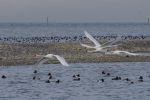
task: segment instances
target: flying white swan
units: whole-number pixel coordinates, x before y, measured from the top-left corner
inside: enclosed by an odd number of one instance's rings
[[[117,46],[121,44],[115,45],[111,45],[114,43],[118,41],[120,39],[118,38],[114,40],[109,41],[101,45],[97,40],[92,37],[89,33],[85,31],[85,34],[93,43],[94,41],[95,47],[89,46],[85,44],[83,44],[79,43],[83,46],[89,48],[94,48],[97,50],[87,51],[88,52],[97,53],[101,53],[108,52],[106,51],[112,49],[112,48]]]
[[[131,53],[126,51],[122,51],[116,50],[117,51],[112,51],[104,53],[102,54],[105,55],[115,55],[121,57],[129,57],[131,55],[135,56],[140,54]]]
[[[114,47],[119,46],[117,45],[111,45],[113,46],[100,47],[96,48],[96,50],[87,51],[85,52],[98,53],[106,53],[106,52]]]
[[[42,64],[48,60],[56,61],[60,61],[61,64],[65,66],[69,66],[67,62],[66,62],[64,58],[57,55],[50,54],[44,55],[46,56],[43,55],[39,56],[41,55],[37,55],[38,57],[42,57],[36,64],[34,67],[34,68]],[[35,54],[34,57],[36,56]]]

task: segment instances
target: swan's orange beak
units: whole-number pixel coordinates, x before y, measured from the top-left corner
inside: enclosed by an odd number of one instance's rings
[[[36,55],[33,56],[36,57]]]
[[[104,55],[106,53],[101,53]]]

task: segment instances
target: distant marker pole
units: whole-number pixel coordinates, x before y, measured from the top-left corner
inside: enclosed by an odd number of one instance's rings
[[[47,17],[47,26],[48,24],[48,15]]]
[[[148,17],[148,25],[149,23],[149,15]]]

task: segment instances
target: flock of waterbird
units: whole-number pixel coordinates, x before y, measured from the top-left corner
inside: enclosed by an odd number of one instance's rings
[[[140,55],[138,54],[132,53],[125,51],[120,51],[118,50],[114,51],[110,51],[112,48],[118,46],[122,44],[112,45],[117,42],[120,38],[119,36],[114,40],[109,41],[103,44],[102,45],[87,32],[85,30],[85,35],[96,45],[93,47],[85,44],[79,43],[86,48],[93,48],[96,50],[88,51],[87,52],[97,53],[101,53],[103,55],[116,55],[122,57],[129,57],[131,55]],[[49,54],[45,55],[38,55],[36,56],[42,57],[36,64],[34,67],[34,68],[41,65],[42,64],[48,60],[55,61],[60,61],[61,64],[65,66],[69,66],[69,65],[65,60],[64,58],[57,55],[52,54]]]
[[[76,75],[71,76],[75,79],[72,80],[76,81],[80,81],[80,74]],[[51,73],[46,74],[49,76],[49,79],[55,79],[52,75]],[[35,76],[34,75],[33,80],[40,80],[40,78],[39,78]],[[61,83],[61,81],[59,79],[55,82],[57,83]],[[46,83],[50,83],[50,81],[48,80],[46,81],[44,82]],[[37,73],[37,70],[35,70],[34,73]],[[2,77],[3,77],[3,76],[2,75]],[[77,77],[79,78],[76,78]]]
[[[81,45],[85,47],[85,49],[88,48],[93,48],[96,50],[88,51],[87,52],[97,53],[101,53],[103,55],[116,55],[122,57],[129,57],[131,55],[139,55],[137,54],[132,53],[125,51],[120,51],[118,50],[114,51],[110,51],[112,48],[118,46],[122,44],[112,45],[117,42],[120,38],[119,36],[114,40],[109,41],[103,44],[102,45],[87,32],[85,30],[85,35],[95,44],[94,48],[93,46],[91,46],[84,44],[80,43]],[[65,66],[69,66],[69,65],[64,58],[57,55],[52,54],[49,54],[45,55],[34,55],[34,57],[41,57],[41,59],[37,62],[33,68],[35,68],[39,66],[45,62],[49,60],[54,61],[59,61],[61,64]],[[117,77],[114,79],[111,80],[120,80],[120,76],[119,78]],[[104,82],[104,79],[100,79],[100,80],[97,81],[99,82]],[[81,79],[79,78],[78,79],[74,79],[74,81],[78,81]],[[38,79],[35,75],[33,78],[34,79]],[[44,83],[50,83],[50,81],[49,80]],[[53,78],[51,75],[49,79],[54,79]],[[79,74],[77,75],[72,76],[74,77],[78,76],[79,77]],[[58,83],[61,81],[59,80],[56,82]],[[110,75],[109,73],[106,75]],[[104,73],[103,71],[102,75]],[[133,83],[132,81],[131,83]]]
[[[135,83],[128,78],[125,79],[123,79],[123,81],[127,81],[130,85],[131,84]],[[116,76],[115,78],[112,78],[112,80],[121,80],[121,77]],[[139,82],[143,82],[143,76],[140,76],[139,79],[141,79],[137,81]],[[100,79],[96,82],[104,82],[104,79]],[[102,74],[106,74],[103,70],[102,73]],[[107,76],[110,76],[110,73],[108,73]],[[150,75],[149,76],[150,78]]]
[[[118,50],[114,51],[110,51],[112,48],[123,44],[112,45],[117,42],[120,38],[119,36],[114,40],[109,41],[103,44],[101,44],[95,39],[87,32],[85,30],[85,33],[86,37],[90,39],[95,45],[96,46],[90,46],[85,44],[79,43],[84,47],[86,48],[84,49],[88,48],[92,48],[96,50],[88,51],[86,52],[97,53],[101,53],[101,55],[115,55],[121,57],[129,57],[131,55],[139,55],[137,54],[132,53],[125,51],[120,51]],[[40,61],[39,59],[38,61],[33,68],[35,68],[39,66],[45,62],[49,60],[54,61],[59,61],[62,65],[66,66],[70,66],[69,65],[64,58],[59,56],[60,55],[48,54],[46,55],[34,55],[34,57],[41,57]],[[35,76],[34,75],[33,80],[40,80],[40,78],[39,78]],[[121,78],[119,77],[115,77],[117,78],[113,78],[112,80],[121,80]],[[50,75],[49,79],[53,79],[55,78],[53,77],[52,77],[50,73],[47,75]],[[104,82],[104,79],[101,79],[96,82]],[[130,81],[129,80],[128,78],[123,81],[129,81],[129,83],[134,83]],[[79,73],[78,75],[73,75],[73,77],[80,77]],[[79,78],[75,79],[74,80],[74,81],[78,81],[81,79]],[[61,81],[59,80],[57,81],[56,82],[56,83],[60,83]],[[49,80],[44,83],[50,83],[50,81]],[[2,78],[6,78],[7,77],[3,75]],[[142,80],[139,81],[143,81],[142,79],[144,78],[138,78]],[[35,73],[37,73],[36,69],[34,72]],[[102,73],[103,74],[105,74],[104,70]],[[110,76],[109,72],[107,75]]]
[[[80,74],[75,75],[71,76],[75,79],[72,80],[76,81],[80,81]],[[133,84],[134,82],[130,80],[128,79],[130,78],[125,78],[127,79],[123,79],[123,81],[127,81],[129,84]],[[49,79],[55,79],[52,75],[51,73],[46,74],[49,76]],[[121,77],[116,76],[115,78],[112,78],[112,80],[121,80]],[[33,80],[40,80],[40,78],[35,76],[34,75]],[[143,76],[140,76],[139,79],[141,79],[137,81],[142,82],[143,82]],[[100,79],[96,82],[104,82],[104,79]],[[58,80],[54,82],[59,83],[63,82],[58,79]],[[7,77],[4,75],[0,78],[4,79]],[[50,83],[50,81],[48,80],[46,81],[44,82],[46,83]],[[37,73],[37,70],[36,70],[32,73]],[[106,74],[103,70],[102,73],[102,74]],[[110,76],[110,73],[108,73],[107,76]],[[149,76],[150,78],[150,75]]]
[[[107,55],[116,55],[122,57],[129,57],[131,55],[137,55],[139,54],[132,53],[125,51],[120,51],[118,50],[114,51],[110,51],[112,48],[123,44],[113,45],[111,45],[117,42],[120,38],[120,36],[117,37],[117,39],[109,41],[101,45],[102,44],[98,44],[100,43],[95,39],[87,32],[85,30],[85,34],[95,45],[95,47],[92,47],[84,44],[80,44],[86,48],[93,48],[96,50],[88,51],[86,52],[98,53],[102,53],[104,56],[104,54]]]
[[[81,41],[85,39],[87,39],[87,37],[85,37],[81,35],[82,36],[76,36],[72,37],[68,36],[59,37],[61,36],[56,36],[46,37],[48,36],[44,37],[4,37],[2,38],[1,36],[0,40],[0,43],[43,43],[47,42],[45,43],[52,42],[61,42],[76,41]],[[147,36],[141,35],[136,36],[128,35],[126,36],[121,36],[122,41],[123,40],[132,39],[150,39],[150,35],[145,35]],[[109,40],[114,39],[117,37],[113,35],[109,35],[107,36],[94,36],[94,38],[96,38],[98,40]]]

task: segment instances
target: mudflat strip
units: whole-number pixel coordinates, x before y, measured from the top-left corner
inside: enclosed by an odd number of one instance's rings
[[[34,57],[35,54],[42,55],[51,54],[55,54],[64,57],[68,63],[84,63],[103,62],[150,62],[150,56],[132,56],[125,58],[114,56],[100,56],[100,54],[95,54],[86,52],[86,50],[79,44],[82,43],[93,46],[95,45],[88,39],[83,41],[68,42],[64,42],[58,43],[60,42],[48,43],[16,43],[0,44],[0,66],[5,66],[28,65],[33,65],[41,58]],[[137,52],[141,52],[150,53],[150,40],[141,40],[137,39],[139,40],[121,40],[114,44],[123,44],[119,46],[112,49],[113,50],[119,50],[137,53]],[[57,61],[48,61],[44,63],[51,63],[55,64],[56,63],[60,63]],[[102,40],[98,42],[100,43],[104,43],[107,41],[102,41]],[[89,49],[87,50],[91,50],[93,49]]]

